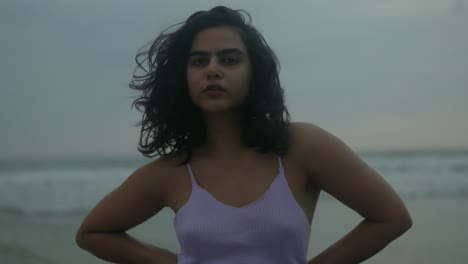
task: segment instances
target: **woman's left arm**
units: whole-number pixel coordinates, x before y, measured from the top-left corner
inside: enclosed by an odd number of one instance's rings
[[[308,262],[309,264],[344,263],[348,264],[359,263],[373,256],[406,231],[411,227],[412,221],[407,209],[398,195],[386,181],[363,161],[347,146],[339,139],[322,129],[314,125],[305,123],[294,123],[294,136],[299,150],[302,167],[315,185],[358,213],[364,218],[355,228],[342,238]]]

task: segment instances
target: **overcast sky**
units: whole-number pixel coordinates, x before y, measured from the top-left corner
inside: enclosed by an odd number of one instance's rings
[[[127,87],[135,66],[134,58],[139,48],[155,38],[162,29],[186,19],[194,11],[208,9],[219,4],[247,10],[252,16],[253,22],[276,52],[281,62],[280,78],[285,89],[286,99],[293,120],[315,123],[336,135],[356,150],[423,149],[468,147],[468,0],[381,0],[333,1],[329,0],[301,1],[149,1],[98,0],[68,1],[1,0],[0,5],[0,73],[1,85],[0,108],[0,159],[29,157],[120,156],[136,156],[139,128],[134,126],[140,119],[140,112],[130,109],[131,102],[137,94]]]

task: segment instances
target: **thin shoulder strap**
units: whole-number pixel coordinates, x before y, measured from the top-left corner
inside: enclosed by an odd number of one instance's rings
[[[279,172],[282,172],[280,173],[284,172],[284,169],[283,168],[281,156],[278,155],[277,157],[278,159],[278,166],[279,164],[278,168]]]
[[[198,184],[196,182],[195,178],[194,178],[192,169],[189,163],[185,164],[187,165],[187,168],[191,179],[192,185],[193,186],[197,186]]]

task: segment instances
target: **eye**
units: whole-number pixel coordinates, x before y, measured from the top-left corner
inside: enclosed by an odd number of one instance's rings
[[[236,58],[230,57],[224,57],[222,60],[222,62],[226,64],[231,65],[238,63],[240,61]]]
[[[206,64],[208,61],[208,59],[204,58],[195,58],[197,59],[193,59],[190,64],[194,66],[200,66]]]

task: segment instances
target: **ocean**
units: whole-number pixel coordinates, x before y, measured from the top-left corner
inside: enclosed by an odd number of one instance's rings
[[[105,159],[34,160],[24,161],[0,161],[0,263],[45,263],[49,264],[66,263],[105,263],[77,247],[74,241],[74,235],[82,219],[99,200],[116,187],[131,173],[149,160],[140,158],[109,158]],[[458,151],[446,151],[362,152],[358,155],[382,175],[393,187],[408,205],[410,212],[414,212],[413,221],[417,223],[416,231],[392,246],[381,254],[381,258],[367,263],[440,263],[451,257],[452,261],[444,263],[464,263],[468,255],[464,248],[468,242],[468,232],[462,227],[468,220],[468,211],[466,206],[468,199],[468,149]],[[340,237],[358,221],[358,216],[337,203],[330,196],[322,195],[314,219],[308,255],[312,256]],[[179,250],[172,224],[173,212],[166,208],[159,215],[131,231],[140,238],[173,251]],[[446,245],[447,254],[441,254],[440,245]]]
[[[25,214],[62,214],[88,211],[102,197],[116,187],[131,173],[139,166],[143,164],[149,160],[133,159],[72,160],[46,161],[0,162],[0,212],[13,212]],[[367,163],[381,174],[403,198],[434,197],[453,197],[468,196],[468,150],[466,151],[437,151],[425,152],[421,151],[393,152],[368,152],[359,154]]]

